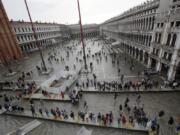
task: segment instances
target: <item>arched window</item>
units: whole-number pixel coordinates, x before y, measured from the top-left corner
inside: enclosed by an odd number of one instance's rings
[[[151,44],[152,36],[150,36],[149,41],[149,47]]]
[[[152,31],[154,28],[155,20],[155,16],[153,16],[152,21],[152,29],[151,27]]]
[[[161,36],[162,36],[160,32],[159,35],[158,43],[161,43]]]
[[[19,36],[17,36],[17,39],[20,43],[20,39]]]
[[[21,40],[24,41],[23,35],[22,37],[21,35]]]
[[[24,28],[22,28],[22,32],[24,32]]]
[[[174,47],[176,42],[177,36],[178,35],[174,34],[173,37],[172,41],[171,46]]]
[[[21,50],[24,51],[23,45],[22,47],[21,45]]]
[[[170,45],[171,38],[171,34],[168,34],[167,42],[166,45]]]
[[[158,40],[158,33],[156,33],[155,36],[155,42],[159,41]]]
[[[165,52],[164,54],[164,58],[165,60],[167,56],[167,52]]]

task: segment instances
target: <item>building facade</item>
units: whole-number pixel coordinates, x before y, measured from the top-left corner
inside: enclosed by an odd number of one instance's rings
[[[169,80],[177,79],[179,76],[179,65],[180,34],[180,25],[179,27],[180,19],[180,0],[152,0],[144,3],[129,10],[125,12],[119,16],[112,18],[104,22],[100,27],[100,32],[104,37],[104,35],[116,40],[120,42],[119,46],[123,51],[131,56],[136,59],[147,67],[152,68],[161,73]]]
[[[22,54],[16,39],[15,34],[14,34],[8,18],[6,12],[4,8],[1,0],[0,1],[0,63],[4,63],[7,64],[11,61],[15,59],[18,59],[22,57]]]
[[[70,38],[74,39],[76,38],[80,38],[80,30],[79,25],[65,25],[61,24],[45,23],[41,23],[35,22],[37,23],[34,23],[35,30],[38,38],[38,42],[40,47],[45,48],[49,46],[55,45],[57,44],[64,43],[62,42],[70,39]],[[18,43],[23,53],[24,52],[25,53],[34,51],[38,50],[38,47],[36,45],[35,40],[30,22],[16,21],[11,21],[11,25],[13,28],[14,32],[15,32]],[[85,38],[87,38],[99,36],[99,26],[95,24],[92,24],[88,25],[83,25],[83,30]]]
[[[68,30],[68,28],[64,25],[52,23],[41,23],[36,22],[34,25],[38,40],[39,47],[44,48],[54,45],[62,43],[63,40],[69,38],[70,36]],[[11,21],[11,26],[12,26],[15,33],[16,33],[16,37],[20,47],[23,52],[31,52],[37,50],[38,50],[38,46],[36,44],[33,32],[32,27],[30,22],[16,21]]]
[[[83,25],[83,29],[84,37],[86,38],[90,38],[99,36],[100,32],[99,34],[99,25],[95,24],[86,24],[88,25]],[[69,27],[71,30],[71,38],[75,39],[76,38],[80,38],[81,36],[80,28],[79,24],[74,24],[76,25],[69,25]]]

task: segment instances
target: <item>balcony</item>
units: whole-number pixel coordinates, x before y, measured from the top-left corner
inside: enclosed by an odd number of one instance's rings
[[[180,26],[178,27],[174,27],[168,28],[168,31],[166,32],[172,33],[170,32],[175,33],[179,33],[180,31]]]
[[[170,61],[164,58],[161,58],[160,62],[166,64],[166,65],[170,65],[172,63]]]
[[[37,34],[42,33],[48,33],[55,32],[59,32],[59,30],[39,30],[41,31],[36,31]],[[29,34],[33,34],[33,31],[27,31],[21,32],[23,31],[20,32],[16,31],[16,33],[15,31],[16,35],[22,35]]]
[[[54,38],[61,37],[63,35],[55,35],[57,36],[52,36],[40,38],[38,38],[38,41],[49,39]],[[31,40],[25,40],[21,41],[23,40],[17,42],[20,44],[23,44],[28,43],[35,42],[35,39]]]
[[[176,19],[176,20],[180,19],[180,8],[177,8],[170,11],[170,19]]]
[[[169,53],[172,53],[174,51],[174,47],[168,46],[164,44],[160,44],[158,43],[152,42],[153,47],[158,49],[162,49]]]
[[[142,29],[138,28],[140,29],[136,28],[132,29],[133,28],[126,28],[128,29],[124,29],[123,32],[130,33],[143,34],[152,33],[154,31],[150,29]]]
[[[139,43],[136,43],[136,42],[125,39],[122,39],[123,41],[130,45],[135,46],[140,49],[143,50],[147,51],[148,53],[150,49],[149,46],[146,46]]]
[[[162,44],[154,42],[150,43],[154,46],[152,47],[158,48],[158,49],[162,48]]]
[[[155,54],[152,53],[148,55],[150,56],[150,57],[159,61],[161,59]]]
[[[174,47],[169,46],[165,45],[163,45],[162,48],[162,50],[163,48],[166,52],[171,53],[174,51]]]

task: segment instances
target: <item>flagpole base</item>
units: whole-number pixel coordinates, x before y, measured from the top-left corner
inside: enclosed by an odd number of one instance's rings
[[[47,68],[47,70],[45,71],[41,71],[41,73],[39,74],[44,75],[48,75],[53,72],[53,68]]]

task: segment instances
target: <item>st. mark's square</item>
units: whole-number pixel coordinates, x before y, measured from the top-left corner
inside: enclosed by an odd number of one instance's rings
[[[0,135],[110,135],[180,135],[180,50],[180,0],[154,0],[142,1],[138,4],[132,1],[128,2],[118,0],[106,0],[102,2],[82,0],[73,0],[69,6],[63,8],[64,12],[58,12],[61,3],[68,3],[69,0],[60,2],[48,0],[43,1],[41,0],[17,0],[17,3],[7,0],[0,0],[0,111]],[[65,16],[64,21],[52,20],[55,16]],[[122,8],[127,10],[119,10],[117,14],[115,8]],[[93,18],[95,22],[87,21]],[[112,6],[107,4],[113,2]],[[38,2],[43,4],[33,4]],[[109,10],[105,8],[109,6]],[[98,14],[94,14],[96,10]],[[75,10],[70,7],[73,6]],[[76,23],[72,21],[74,19]]]

